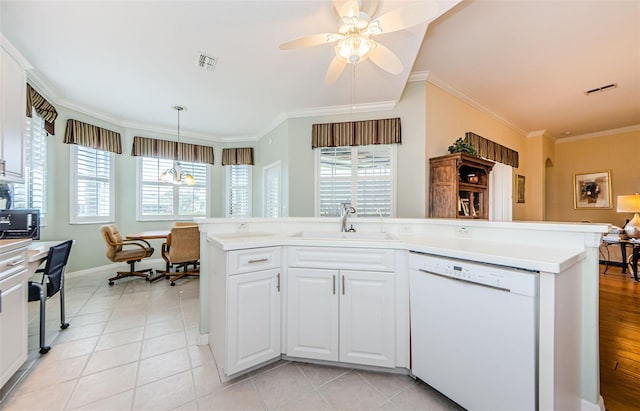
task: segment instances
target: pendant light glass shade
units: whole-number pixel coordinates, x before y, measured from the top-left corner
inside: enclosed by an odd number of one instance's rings
[[[170,182],[177,185],[179,184],[194,185],[196,182],[195,178],[189,173],[183,173],[180,163],[176,160],[173,164],[173,167],[164,171],[159,177],[159,180],[163,182]],[[171,107],[178,112],[178,125],[177,132],[178,148],[180,145],[180,112],[186,108],[178,105]]]

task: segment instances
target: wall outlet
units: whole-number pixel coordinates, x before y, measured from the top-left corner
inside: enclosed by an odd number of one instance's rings
[[[237,229],[238,232],[244,232],[248,231],[248,227],[247,224],[243,223],[239,223],[241,224],[238,224]]]
[[[458,226],[460,227],[456,227],[455,232],[456,236],[470,236],[471,232],[470,228],[468,227],[462,226]]]

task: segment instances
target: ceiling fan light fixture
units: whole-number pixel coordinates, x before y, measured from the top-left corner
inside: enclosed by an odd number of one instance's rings
[[[376,42],[360,34],[352,34],[340,40],[335,47],[336,56],[346,63],[356,64],[365,60],[371,55],[376,46]]]

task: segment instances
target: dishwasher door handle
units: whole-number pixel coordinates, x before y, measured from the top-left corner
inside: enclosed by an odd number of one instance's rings
[[[505,292],[511,292],[511,289],[506,288],[487,284],[484,284],[460,278],[452,277],[445,275],[426,270],[422,269],[418,269],[420,272],[440,277],[446,279],[457,281],[473,285],[492,289]]]

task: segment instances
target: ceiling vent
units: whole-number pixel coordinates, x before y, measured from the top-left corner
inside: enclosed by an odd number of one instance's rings
[[[618,83],[612,83],[607,85],[592,89],[584,92],[587,96],[598,93],[613,89],[618,87]]]
[[[196,56],[195,62],[196,66],[204,69],[210,71],[214,71],[217,62],[217,58],[211,57],[208,56],[203,53],[199,52]]]

